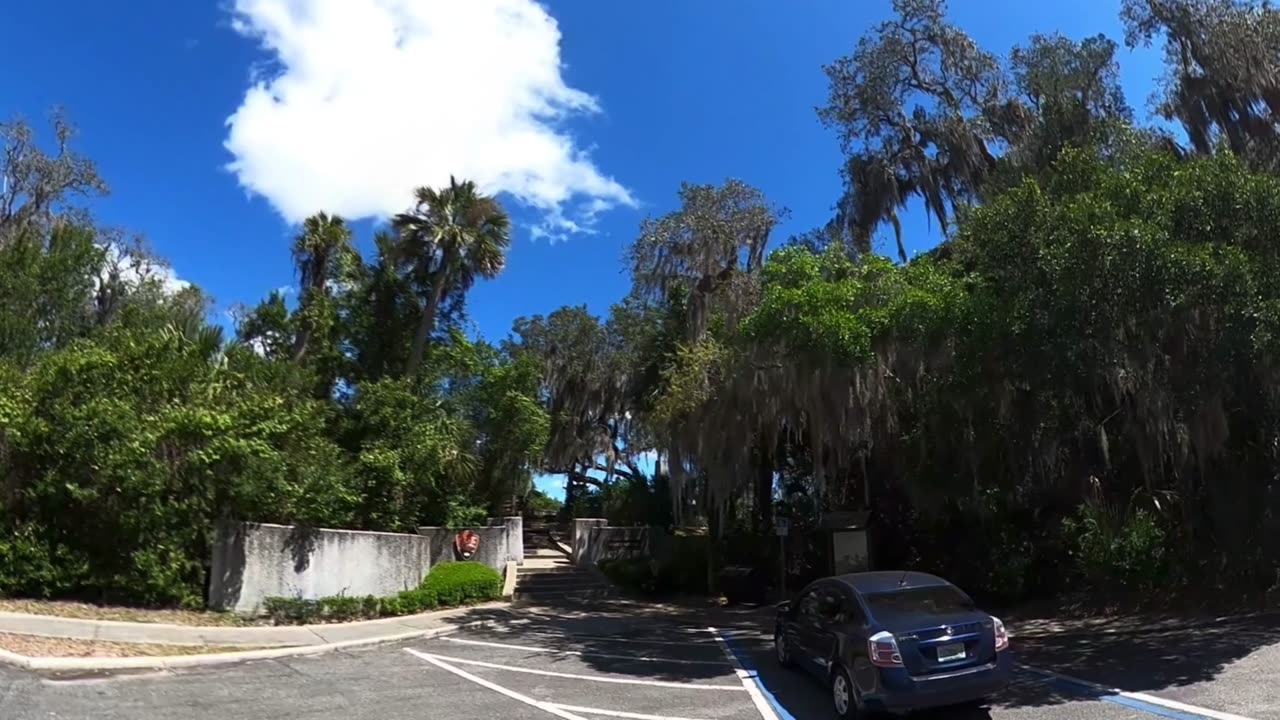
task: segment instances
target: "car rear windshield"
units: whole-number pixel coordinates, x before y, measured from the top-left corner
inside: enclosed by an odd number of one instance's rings
[[[951,586],[932,586],[869,594],[864,597],[874,614],[877,611],[941,614],[971,610],[975,607],[972,602],[963,592]]]

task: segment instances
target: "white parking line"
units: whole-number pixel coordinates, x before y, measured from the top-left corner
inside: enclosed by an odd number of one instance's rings
[[[565,710],[584,714],[623,718],[631,720],[699,720],[689,718],[625,712],[552,703],[554,707]]]
[[[581,716],[547,703],[542,702],[496,684],[455,667],[450,666],[434,656],[406,648],[406,651],[433,665],[488,689],[566,720],[588,720]]]
[[[725,666],[729,663],[716,660],[698,660],[629,655],[599,653],[510,644],[473,640],[469,640],[453,637],[443,637],[439,639],[458,644],[498,648],[540,653],[623,660],[630,660],[640,662],[661,662],[666,663]]]
[[[433,654],[431,656],[450,663],[544,676],[607,683],[641,685],[679,689],[730,691],[745,691],[743,687],[736,685],[721,685],[688,683],[596,676],[548,671],[486,662]],[[425,654],[411,649],[405,650],[416,655]]]
[[[744,669],[736,656],[716,628],[710,627],[706,630],[711,633],[722,651],[734,669],[743,687],[747,691],[763,720],[780,720],[779,716],[762,693],[756,677]]]

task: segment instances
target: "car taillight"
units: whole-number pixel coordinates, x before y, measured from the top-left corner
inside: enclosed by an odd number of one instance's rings
[[[896,640],[893,635],[887,632],[880,632],[868,638],[868,656],[871,663],[876,666],[889,668],[894,667],[901,667],[903,663]]]
[[[995,650],[998,652],[1005,650],[1009,647],[1010,641],[1008,632],[1002,621],[998,618],[993,617],[995,645]]]

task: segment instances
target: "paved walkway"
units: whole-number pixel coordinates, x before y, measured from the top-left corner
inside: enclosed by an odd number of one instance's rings
[[[487,620],[503,620],[509,617],[507,603],[489,603],[481,605],[451,609],[417,615],[348,623],[295,626],[231,627],[211,627],[80,619],[7,612],[0,612],[0,633],[7,633],[86,640],[177,645],[205,645],[259,647],[282,647],[320,645],[341,642],[393,639],[408,633]]]

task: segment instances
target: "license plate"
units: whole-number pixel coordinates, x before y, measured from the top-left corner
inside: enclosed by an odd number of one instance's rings
[[[937,649],[937,654],[939,662],[947,662],[964,659],[966,655],[965,645],[962,643],[939,645]]]

